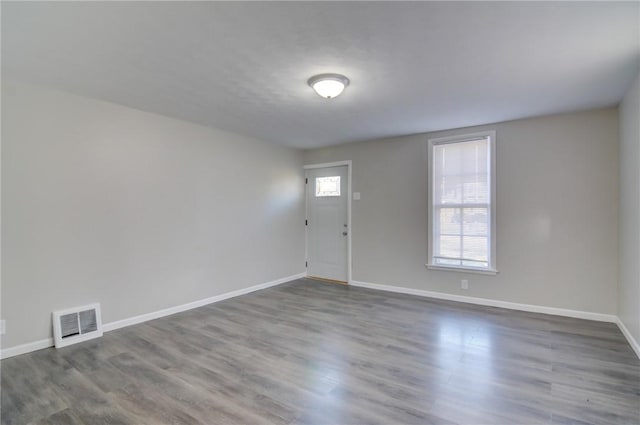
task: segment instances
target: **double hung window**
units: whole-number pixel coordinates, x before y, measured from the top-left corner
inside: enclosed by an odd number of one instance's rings
[[[428,184],[429,216],[428,267],[440,269],[463,269],[491,273],[495,273],[495,141],[495,132],[485,132],[452,137],[433,139],[428,141],[429,163],[429,180]]]

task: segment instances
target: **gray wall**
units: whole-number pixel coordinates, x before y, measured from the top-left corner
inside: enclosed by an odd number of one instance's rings
[[[618,118],[616,108],[571,114],[515,121],[450,131],[385,139],[307,151],[304,158],[306,164],[345,160],[353,160],[353,190],[361,193],[361,200],[353,202],[353,280],[521,303],[607,314],[617,313],[618,189]],[[491,276],[425,269],[427,249],[426,140],[430,137],[486,130],[497,130],[497,267],[500,272],[497,276]],[[469,290],[460,290],[460,279],[469,279]]]
[[[3,349],[51,336],[51,311],[101,301],[105,324],[304,272],[303,180],[301,152],[108,103],[31,86],[3,81],[2,100],[2,317],[7,320],[7,333],[3,340]]]
[[[636,341],[640,343],[640,228],[639,224],[640,218],[640,73],[620,105],[620,226],[620,256],[619,317]]]

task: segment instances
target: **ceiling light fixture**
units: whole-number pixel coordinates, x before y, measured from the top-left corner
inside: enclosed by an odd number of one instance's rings
[[[341,94],[346,86],[349,84],[349,79],[343,75],[337,74],[322,74],[311,77],[308,81],[309,86],[313,88],[316,93],[320,96],[327,99],[334,98]]]

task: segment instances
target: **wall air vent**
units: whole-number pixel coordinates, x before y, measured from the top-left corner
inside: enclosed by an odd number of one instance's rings
[[[55,343],[55,347],[58,348],[99,337],[103,335],[100,308],[100,304],[97,303],[85,306],[57,311],[53,312],[53,330]]]

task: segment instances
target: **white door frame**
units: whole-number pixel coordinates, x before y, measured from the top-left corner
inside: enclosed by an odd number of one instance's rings
[[[352,208],[352,160],[346,160],[344,161],[340,161],[325,163],[304,165],[303,170],[332,167],[347,166],[347,216],[348,233],[347,236],[347,283],[351,285],[352,277]],[[308,261],[308,229],[305,225],[305,261]],[[308,219],[307,190],[309,188],[305,185],[305,219]]]

